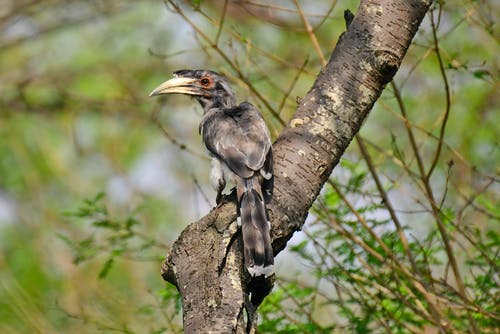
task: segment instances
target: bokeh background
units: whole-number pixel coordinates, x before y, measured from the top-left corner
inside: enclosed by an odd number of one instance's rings
[[[144,1],[0,0],[0,333],[88,333],[105,332],[148,333],[172,333],[180,331],[179,303],[174,289],[162,281],[158,270],[170,244],[187,224],[207,213],[214,201],[214,193],[208,185],[208,161],[197,132],[201,109],[186,96],[150,99],[149,92],[181,68],[206,68],[222,72],[232,81],[239,96],[259,106],[275,138],[294,111],[297,97],[304,96],[344,28],[343,9],[357,10],[358,1],[190,1],[182,2]],[[479,193],[478,210],[489,214],[471,213],[466,222],[483,230],[498,229],[498,190],[500,119],[498,79],[499,65],[498,5],[493,1],[448,1],[439,13],[438,37],[452,102],[443,151],[434,181],[439,195],[444,195],[450,180],[450,201],[465,202],[469,194]],[[395,80],[399,86],[426,161],[431,161],[446,105],[442,75],[434,53],[431,24],[427,16]],[[432,219],[409,213],[419,201],[413,181],[401,178],[401,166],[394,157],[410,156],[410,149],[392,89],[389,85],[362,129],[362,136],[368,140],[377,166],[384,169],[384,181],[397,186],[391,194],[406,225],[411,226],[416,236],[431,230]],[[278,275],[284,279],[308,276],[308,266],[298,261],[296,265],[289,265],[295,258],[286,251],[277,258]],[[361,160],[357,147],[352,144],[333,176],[341,183]],[[314,316],[321,322],[328,322],[332,316],[319,307]],[[305,21],[312,26],[317,45],[307,31]],[[301,244],[305,236],[297,235],[291,244]],[[455,164],[450,178],[449,164]]]

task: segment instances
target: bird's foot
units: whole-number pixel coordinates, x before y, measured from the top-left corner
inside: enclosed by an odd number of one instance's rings
[[[218,191],[216,197],[216,205],[222,204],[221,203],[221,202],[223,198],[223,196],[222,191]]]
[[[216,205],[218,206],[224,203],[236,201],[236,187],[233,187],[230,192],[229,194],[223,194],[222,191],[217,193],[216,200]]]

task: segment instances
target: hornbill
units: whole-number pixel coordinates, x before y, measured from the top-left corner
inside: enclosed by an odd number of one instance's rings
[[[270,236],[270,225],[265,206],[271,199],[273,187],[273,160],[270,133],[259,111],[251,104],[247,102],[237,104],[235,95],[228,82],[224,77],[215,72],[207,70],[180,70],[173,73],[173,78],[163,83],[151,92],[149,96],[177,93],[193,96],[202,106],[203,114],[199,129],[204,143],[211,157],[211,182],[217,193],[216,203],[220,202],[227,181],[236,186],[237,206],[237,222],[242,231],[245,266],[251,276],[270,276],[273,272],[274,259]]]

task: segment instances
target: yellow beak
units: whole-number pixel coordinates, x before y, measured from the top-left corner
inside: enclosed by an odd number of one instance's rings
[[[175,93],[193,95],[203,95],[199,88],[197,88],[194,84],[198,79],[179,77],[175,77],[163,83],[152,91],[148,96],[153,96],[165,94],[170,94]]]

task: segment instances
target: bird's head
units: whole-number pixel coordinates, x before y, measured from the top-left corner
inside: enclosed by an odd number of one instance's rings
[[[235,96],[227,80],[222,76],[215,72],[207,70],[180,70],[173,73],[173,78],[163,83],[151,92],[150,96],[166,94],[172,94],[176,93],[190,95],[197,99],[204,109],[206,111],[214,107],[228,108],[236,105]]]

